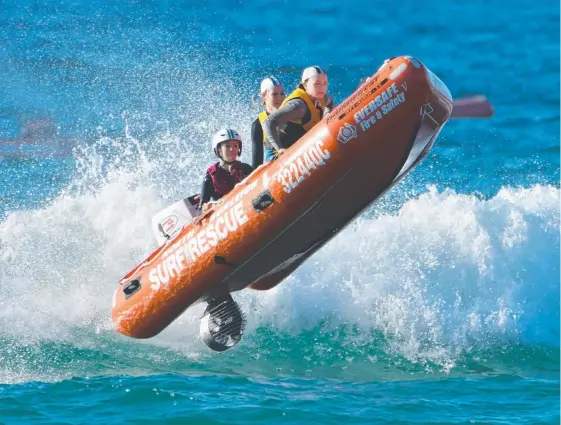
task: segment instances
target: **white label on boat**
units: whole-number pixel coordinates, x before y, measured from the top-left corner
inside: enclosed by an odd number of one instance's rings
[[[404,63],[403,63],[397,67],[389,76],[389,77],[391,80],[395,80],[404,72],[407,67],[408,66]]]

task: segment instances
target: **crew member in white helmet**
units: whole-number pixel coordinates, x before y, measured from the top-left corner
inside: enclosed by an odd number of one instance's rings
[[[274,152],[263,133],[262,123],[270,114],[278,109],[286,97],[283,85],[280,80],[273,76],[270,76],[263,79],[260,86],[260,104],[264,109],[258,116],[252,124],[251,130],[252,148],[252,165],[254,169],[263,163],[264,154],[267,161],[274,158]]]
[[[207,171],[203,180],[199,203],[199,209],[203,211],[207,210],[207,204],[211,199],[216,201],[221,198],[232,190],[236,184],[240,182],[250,175],[253,170],[250,165],[237,160],[242,150],[242,139],[238,132],[233,129],[227,128],[220,130],[213,135],[212,140],[212,148],[219,161],[210,167]]]
[[[303,71],[300,85],[283,102],[280,108],[268,116],[262,123],[263,132],[275,155],[280,155],[315,125],[320,122],[323,118],[333,107],[333,99],[328,94],[328,78],[324,70],[318,66],[310,66]],[[281,135],[281,129],[284,134]]]

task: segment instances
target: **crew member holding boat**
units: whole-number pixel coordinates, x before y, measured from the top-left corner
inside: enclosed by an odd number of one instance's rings
[[[271,160],[284,153],[285,149],[291,146],[315,125],[320,122],[329,110],[333,108],[333,99],[327,94],[328,84],[327,75],[323,69],[318,66],[307,67],[303,72],[300,85],[283,102],[281,107],[276,111],[271,113],[262,123],[263,131],[266,139],[265,146],[265,160]],[[281,128],[284,134],[281,138]],[[267,156],[267,150],[272,152]]]

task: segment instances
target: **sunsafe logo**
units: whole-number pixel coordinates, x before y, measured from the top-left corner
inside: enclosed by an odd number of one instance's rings
[[[357,138],[357,132],[356,127],[348,123],[345,123],[344,126],[340,127],[338,135],[337,140],[342,143],[346,143],[352,139]]]

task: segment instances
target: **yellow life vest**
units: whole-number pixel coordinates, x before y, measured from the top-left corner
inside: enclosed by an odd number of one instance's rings
[[[268,117],[268,114],[266,110],[263,110],[258,116],[259,122],[262,124],[264,120]],[[267,141],[266,140],[266,137],[263,131],[263,142]]]
[[[318,102],[321,109],[321,112],[313,101],[306,91],[301,88],[296,88],[283,102],[281,107],[285,105],[289,101],[293,99],[299,99],[304,100],[306,104],[310,113],[310,118],[306,121],[303,120],[307,117],[297,120],[291,120],[296,124],[300,125],[307,132],[316,124],[322,120],[326,106],[326,103],[324,99]]]

